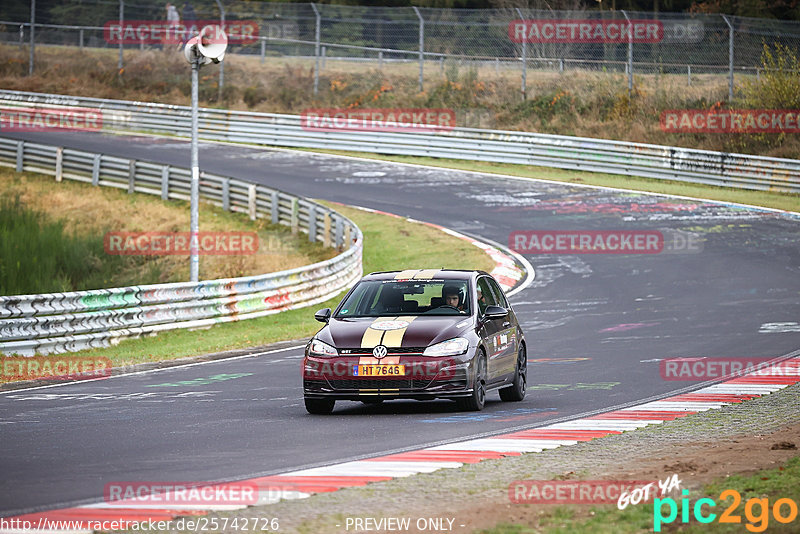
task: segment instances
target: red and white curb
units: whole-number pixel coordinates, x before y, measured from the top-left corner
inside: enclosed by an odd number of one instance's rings
[[[305,498],[317,493],[331,492],[350,487],[449,468],[458,468],[465,464],[552,449],[669,421],[696,413],[750,400],[800,382],[800,357],[794,357],[769,367],[691,392],[580,419],[490,437],[469,440],[378,457],[245,480],[239,483],[256,485],[259,490],[258,506],[280,501]],[[91,525],[101,521],[169,521],[181,516],[200,516],[212,511],[228,511],[247,508],[243,505],[167,506],[127,499],[124,504],[104,503],[27,514],[4,519],[6,525],[11,520],[28,521],[29,529],[1,528],[0,534],[47,533],[92,532]],[[72,528],[54,528],[55,521],[73,521]]]
[[[484,240],[475,239],[443,226],[398,215],[392,213],[364,207],[341,204],[340,205],[349,207],[364,211],[401,219],[414,223],[421,224],[437,229],[454,237],[464,240],[481,249],[495,262],[495,266],[490,273],[509,297],[526,288],[534,279],[534,270],[531,264],[522,256],[510,250],[503,250],[499,247]],[[526,270],[528,274],[523,285],[517,285],[526,275]],[[524,269],[520,268],[519,264],[524,265]]]

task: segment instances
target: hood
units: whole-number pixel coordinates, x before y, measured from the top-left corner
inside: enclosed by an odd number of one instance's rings
[[[319,332],[316,337],[338,348],[372,348],[382,343],[388,347],[425,347],[457,336],[472,324],[472,318],[463,316],[423,316],[367,318],[331,319],[328,325]],[[460,328],[455,325],[465,322]]]

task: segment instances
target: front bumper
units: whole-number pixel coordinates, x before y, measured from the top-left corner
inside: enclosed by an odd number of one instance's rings
[[[405,366],[405,375],[386,377],[363,377],[354,375],[353,367],[359,364],[373,363],[351,357],[322,358],[306,357],[303,363],[303,375],[304,397],[309,398],[331,398],[345,400],[362,400],[370,398],[404,398],[422,400],[465,397],[472,393],[471,387],[472,359],[468,353],[464,355],[440,358],[417,356],[402,356],[396,362]]]

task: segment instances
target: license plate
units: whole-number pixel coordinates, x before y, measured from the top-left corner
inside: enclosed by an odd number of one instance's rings
[[[387,376],[405,376],[405,365],[355,365],[353,368],[353,376],[378,376],[382,377]]]

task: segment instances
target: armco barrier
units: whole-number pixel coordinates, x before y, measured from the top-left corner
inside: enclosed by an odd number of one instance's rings
[[[300,116],[207,109],[200,110],[201,139],[274,146],[334,149],[389,154],[436,157],[530,165],[683,181],[744,189],[800,192],[800,160],[783,159],[664,146],[534,133],[457,128],[443,133],[331,131],[303,129]],[[0,107],[50,108],[73,107],[90,108],[102,111],[102,130],[110,132],[146,132],[188,137],[190,133],[190,107],[12,91],[0,91]]]
[[[200,198],[229,210],[247,213],[252,217],[264,218],[308,234],[311,241],[318,241],[344,251],[332,259],[299,268],[256,276],[208,281],[152,285],[63,293],[0,297],[0,353],[26,355],[66,352],[108,345],[126,337],[134,337],[177,328],[192,328],[259,317],[289,309],[313,305],[333,297],[357,281],[362,275],[362,234],[358,227],[347,218],[320,204],[263,186],[203,172],[200,179]],[[0,165],[53,175],[57,181],[69,179],[136,192],[159,195],[164,199],[189,199],[190,171],[186,169],[56,147],[0,138]]]

